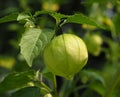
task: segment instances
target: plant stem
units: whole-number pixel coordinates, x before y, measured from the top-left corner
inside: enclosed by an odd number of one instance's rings
[[[42,82],[38,80],[37,80],[33,83],[35,83],[35,85],[41,88],[41,87],[45,88],[46,92],[51,92],[51,90],[47,85]]]
[[[54,83],[53,81],[54,85],[54,97],[59,97],[57,91],[57,84],[56,79],[56,75],[54,73],[54,81],[53,79]]]

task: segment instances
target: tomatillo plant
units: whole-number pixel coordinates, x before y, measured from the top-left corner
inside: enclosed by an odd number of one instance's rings
[[[1,82],[0,87],[1,85],[0,91],[6,91],[10,90],[21,89],[13,93],[12,97],[24,97],[24,95],[29,95],[31,97],[31,91],[33,91],[34,95],[38,95],[34,97],[59,97],[59,94],[57,90],[57,86],[56,75],[57,75],[66,79],[72,79],[74,76],[76,74],[85,66],[88,60],[88,53],[86,45],[82,39],[76,35],[72,34],[64,34],[64,32],[58,33],[59,30],[62,29],[62,26],[67,23],[87,24],[90,25],[100,27],[98,24],[88,17],[87,17],[82,14],[66,15],[54,12],[48,11],[38,11],[33,15],[30,13],[25,12],[18,14],[13,14],[8,16],[1,19],[1,22],[5,22],[10,21],[17,19],[20,23],[24,23],[25,31],[25,32],[22,36],[19,46],[20,46],[20,51],[27,63],[30,68],[29,72],[28,69],[24,72],[20,73],[14,73],[10,75],[7,76],[6,79]],[[38,68],[37,70],[32,67],[35,63],[35,59],[43,60],[44,60],[45,65],[40,60],[40,64],[38,63],[36,64],[39,64],[41,68]],[[43,78],[48,79],[46,80],[51,79],[52,83],[51,85],[47,84],[42,80]],[[51,16],[55,21],[56,22],[52,21]],[[37,56],[43,57],[41,59]],[[2,86],[7,85],[6,88]],[[46,73],[43,71],[47,70],[47,72]],[[47,13],[47,17],[43,17],[46,15]],[[11,16],[15,18],[11,19]],[[51,20],[49,22],[49,16]],[[12,86],[8,88],[7,87],[7,86]],[[13,84],[17,82],[17,84]],[[45,21],[41,21],[44,20],[45,18]],[[46,68],[47,66],[48,70]],[[7,78],[8,82],[6,80]],[[27,90],[27,94],[26,93]]]

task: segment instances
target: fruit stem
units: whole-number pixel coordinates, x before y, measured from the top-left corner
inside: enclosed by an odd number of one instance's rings
[[[56,25],[54,29],[55,29],[54,32],[55,30],[54,35],[58,35],[63,34],[63,32],[61,26],[64,25],[65,22],[62,20],[58,20],[57,22],[56,20]]]
[[[53,79],[54,83],[53,81],[54,85],[54,97],[59,97],[57,91],[57,84],[56,79],[56,75],[54,73],[54,81]]]

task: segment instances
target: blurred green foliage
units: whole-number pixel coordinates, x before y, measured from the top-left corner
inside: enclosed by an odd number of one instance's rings
[[[39,15],[42,17],[37,18],[37,20],[31,19],[33,13],[37,11],[44,10],[48,11],[52,10],[66,15],[72,15],[80,12],[84,14],[89,17],[93,18],[96,22],[106,29],[103,29],[93,26],[86,24],[79,24],[69,23],[62,26],[62,33],[73,33],[83,38],[88,46],[89,58],[88,62],[84,70],[77,74],[73,80],[69,81],[59,77],[57,77],[58,83],[58,88],[60,97],[120,97],[119,90],[120,92],[120,26],[120,0],[5,0],[1,0],[0,3],[0,41],[0,90],[5,87],[11,85],[11,82],[5,83],[3,86],[4,81],[7,77],[14,76],[19,73],[17,81],[21,81],[20,86],[23,81],[22,85],[26,83],[32,81],[30,76],[37,75],[30,72],[24,72],[29,70],[34,69],[35,71],[40,70],[40,72],[43,72],[43,76],[44,82],[48,84],[49,87],[53,88],[51,80],[52,80],[52,75],[45,70],[43,60],[40,56],[35,60],[33,66],[29,67],[23,57],[20,53],[19,43],[23,33],[25,31],[24,24],[25,23],[24,19],[30,17],[30,18],[33,22],[29,21],[26,22],[25,27],[30,26],[34,26],[33,21],[38,28],[54,28],[55,24],[55,20],[48,15]],[[102,42],[99,46],[92,44],[98,40],[89,39],[86,42],[86,35],[96,35],[100,35]],[[9,91],[0,91],[0,97],[11,97],[11,95],[16,89],[16,85],[15,90]],[[23,19],[23,21],[19,21],[19,23],[15,20],[17,20],[17,13],[21,13],[25,14],[18,19]],[[99,50],[97,54],[95,53],[94,46],[97,46]],[[14,84],[17,85],[16,80],[12,80]],[[24,82],[26,76],[29,78]],[[20,77],[23,73],[24,77]],[[46,78],[50,80],[46,82]],[[4,15],[6,17],[3,20]],[[8,23],[2,23],[7,22]]]

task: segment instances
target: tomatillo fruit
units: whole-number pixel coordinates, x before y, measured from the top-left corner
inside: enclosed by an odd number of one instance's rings
[[[50,71],[56,75],[61,76],[67,79],[70,79],[84,67],[87,62],[88,58],[88,53],[87,48],[83,40],[77,36],[72,34],[64,34],[60,35],[54,38],[46,47],[44,51],[44,61],[47,67]]]
[[[88,50],[92,55],[97,56],[100,54],[101,50],[101,46],[103,42],[103,40],[100,35],[96,34],[88,34],[88,32],[85,36],[85,42],[87,46]]]

